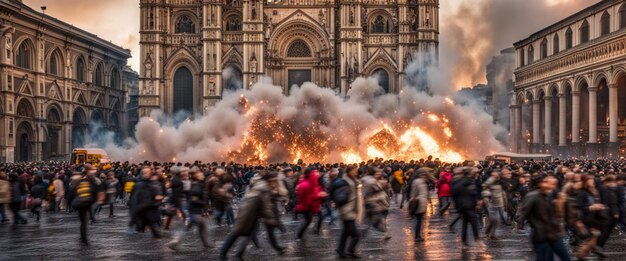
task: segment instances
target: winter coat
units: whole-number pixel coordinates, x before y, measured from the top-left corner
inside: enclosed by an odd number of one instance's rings
[[[363,193],[365,200],[365,205],[368,212],[379,213],[383,212],[388,210],[390,205],[389,202],[389,197],[385,190],[381,186],[378,180],[376,180],[372,175],[367,175],[361,179],[363,186]]]
[[[10,202],[11,200],[11,193],[10,184],[8,181],[0,179],[0,204],[5,204]]]
[[[490,195],[491,195],[489,205],[493,207],[499,207],[497,208],[504,207],[505,205],[505,196],[502,185],[494,177],[490,177],[485,181],[484,185],[485,189],[489,191]]]
[[[344,177],[346,178],[336,180],[334,184],[337,184],[345,182],[350,189],[344,191],[349,191],[348,201],[342,206],[338,208],[338,213],[342,220],[347,221],[354,221],[359,224],[362,220],[364,212],[364,202],[363,187],[361,183],[358,179],[354,180],[348,177]],[[340,190],[338,184],[335,190]]]
[[[415,213],[416,214],[420,214],[425,213],[427,209],[428,199],[428,195],[429,191],[428,186],[424,179],[420,177],[418,177],[413,180],[411,184],[411,190],[410,199],[417,198],[419,201],[418,207]]]
[[[480,197],[480,192],[477,185],[475,180],[471,178],[465,177],[457,181],[453,182],[452,188],[452,192],[454,199],[456,208],[462,211],[474,210]]]
[[[555,218],[556,214],[555,207],[548,196],[543,194],[538,189],[529,193],[521,204],[519,216],[519,223],[522,223],[527,220],[533,228],[531,233],[532,242],[536,244],[548,241],[554,241],[560,239],[563,235],[563,231],[559,223],[559,219]]]
[[[258,218],[263,218],[264,223],[268,225],[274,226],[278,224],[278,220],[273,211],[272,195],[268,182],[262,179],[258,179],[251,183],[251,188],[245,195],[240,204],[239,208],[232,232],[235,235],[247,236],[251,235],[254,229],[257,225]]]
[[[202,214],[202,210],[206,205],[207,201],[206,199],[208,194],[205,188],[204,182],[193,181],[191,184],[191,187],[189,191],[189,212],[192,214]]]
[[[65,194],[64,183],[63,181],[59,179],[55,179],[53,182],[54,189],[54,193],[57,198],[61,198],[64,197]]]
[[[112,179],[114,180],[107,180],[105,181],[106,187],[105,194],[106,192],[107,203],[109,204],[113,204],[115,201],[116,196],[117,192],[117,188],[119,181],[116,179]]]
[[[22,202],[23,199],[26,194],[26,191],[24,183],[19,179],[18,179],[10,181],[11,199],[10,203],[11,202],[16,203],[18,202]]]
[[[450,184],[452,180],[452,174],[449,172],[444,171],[440,173],[440,177],[437,181],[436,185],[438,197],[450,197],[451,195],[451,189]]]
[[[316,213],[320,213],[321,203],[323,199],[319,195],[322,189],[318,182],[318,176],[311,172],[307,179],[304,179],[304,174],[302,179],[299,183],[296,189],[297,199],[296,207],[296,211],[300,213],[309,212]]]

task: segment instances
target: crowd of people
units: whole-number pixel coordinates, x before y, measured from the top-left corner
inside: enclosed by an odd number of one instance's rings
[[[574,159],[545,161],[444,163],[430,157],[408,162],[377,159],[357,164],[306,164],[302,162],[261,165],[251,165],[231,163],[173,163],[145,162],[137,164],[120,162],[95,166],[90,164],[70,165],[66,162],[0,163],[0,219],[3,224],[11,220],[16,227],[29,221],[22,213],[30,212],[34,222],[39,222],[43,211],[50,215],[62,211],[79,213],[81,243],[88,246],[88,224],[97,222],[96,215],[108,207],[110,217],[115,218],[115,208],[128,207],[128,233],[140,233],[149,229],[154,238],[169,237],[167,247],[177,250],[192,227],[196,227],[205,248],[217,247],[209,238],[209,224],[231,227],[220,248],[220,258],[225,260],[238,239],[243,238],[236,256],[242,257],[248,243],[258,244],[258,233],[265,228],[270,245],[281,256],[286,250],[276,236],[276,231],[286,231],[284,220],[290,218],[300,221],[295,241],[306,241],[308,228],[318,234],[325,221],[342,228],[335,253],[341,258],[360,258],[357,247],[366,230],[375,230],[387,241],[392,237],[387,228],[387,217],[391,206],[400,208],[415,219],[414,240],[417,245],[429,238],[422,231],[427,218],[447,218],[451,232],[455,230],[456,223],[461,221],[461,238],[463,247],[482,246],[484,240],[498,240],[497,227],[520,231],[530,230],[530,242],[538,260],[570,260],[573,256],[582,261],[591,256],[606,257],[604,247],[614,231],[626,229],[626,160],[578,160]],[[437,206],[432,216],[427,214],[431,206]]]

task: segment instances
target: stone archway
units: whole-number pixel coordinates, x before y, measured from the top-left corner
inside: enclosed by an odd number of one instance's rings
[[[76,108],[73,113],[72,122],[72,148],[78,148],[84,146],[86,141],[87,121],[85,111],[81,108]]]
[[[383,89],[384,93],[389,93],[390,91],[390,81],[389,72],[386,70],[382,68],[378,68],[374,70],[373,70],[371,74],[371,76],[378,80],[378,85]]]
[[[243,74],[240,68],[234,64],[226,65],[222,71],[223,87],[223,92],[221,93],[228,92],[234,92],[243,88]]]
[[[56,158],[63,155],[61,146],[62,142],[62,135],[63,131],[62,120],[62,115],[63,115],[56,105],[55,106],[51,106],[47,113],[46,122],[47,120],[45,131],[43,132],[47,135],[44,135],[45,141],[43,145],[43,159],[47,159]]]
[[[31,124],[23,120],[18,126],[16,133],[16,139],[15,158],[17,162],[26,161],[30,161],[34,159],[33,154],[33,144],[35,136]]]

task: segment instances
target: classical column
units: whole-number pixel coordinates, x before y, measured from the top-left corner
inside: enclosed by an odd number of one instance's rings
[[[566,116],[566,94],[559,94],[559,142],[559,146],[566,146],[566,125],[567,121]]]
[[[578,143],[581,141],[579,140],[580,134],[580,92],[572,92],[572,143]]]
[[[532,147],[530,151],[532,153],[536,152],[538,149],[538,145],[540,144],[541,136],[540,138],[541,129],[540,131],[541,124],[540,119],[541,121],[540,110],[541,100],[534,100],[533,103],[532,107],[533,117],[533,132]]]
[[[521,105],[516,105],[514,109],[515,109],[515,128],[516,138],[515,142],[516,146],[516,152],[521,152],[521,146],[522,142],[526,142],[524,139],[522,132],[522,116]]]
[[[589,95],[589,138],[588,142],[591,143],[597,143],[597,87],[588,87]]]
[[[552,113],[552,97],[550,96],[544,96],[544,110],[545,108],[544,115],[544,144],[547,145],[551,145],[552,141],[552,117],[551,119]]]
[[[518,134],[514,131],[516,131],[516,121],[515,117],[517,116],[515,108],[515,105],[510,105],[509,108],[509,116],[510,114],[509,121],[510,119],[509,126],[509,138],[510,150],[514,152],[517,151],[516,141],[519,139]]]
[[[609,125],[610,129],[609,142],[618,142],[617,128],[618,108],[618,101],[617,84],[610,84],[609,87]]]

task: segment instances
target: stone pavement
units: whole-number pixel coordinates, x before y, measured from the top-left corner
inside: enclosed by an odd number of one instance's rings
[[[150,233],[141,233],[132,235],[126,234],[128,218],[126,206],[118,205],[116,209],[116,217],[108,219],[108,209],[104,208],[98,218],[99,222],[89,226],[91,245],[82,247],[79,243],[79,225],[77,214],[60,213],[52,214],[44,213],[40,224],[35,223],[33,218],[29,218],[29,224],[13,227],[9,224],[0,224],[0,260],[191,260],[218,260],[218,248],[203,249],[196,231],[187,233],[177,251],[171,250],[164,246],[170,239],[153,239]],[[388,228],[393,238],[385,242],[381,233],[370,230],[359,246],[359,250],[364,260],[533,260],[534,256],[530,246],[528,234],[514,233],[510,227],[500,226],[497,232],[497,240],[485,240],[485,246],[476,246],[465,249],[461,248],[460,231],[461,224],[457,223],[456,233],[451,233],[447,226],[453,217],[439,218],[427,218],[425,222],[425,242],[417,244],[413,242],[413,220],[409,218],[404,210],[392,206],[388,219]],[[279,242],[288,248],[283,256],[278,256],[269,246],[264,229],[260,235],[261,249],[248,246],[245,258],[261,260],[336,260],[335,250],[340,231],[339,226],[329,227],[326,221],[319,236],[313,233],[312,227],[307,233],[303,242],[294,242],[298,221],[294,221],[289,217],[283,217],[288,233],[278,233]],[[615,233],[607,244],[608,260],[626,260],[626,236]],[[209,231],[210,237],[219,248],[224,238],[230,228],[211,225]],[[232,247],[231,254],[235,254],[236,248]],[[180,221],[173,228],[180,227]],[[173,232],[164,232],[167,236]]]

